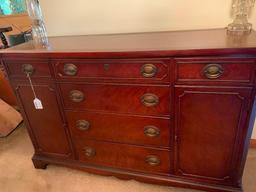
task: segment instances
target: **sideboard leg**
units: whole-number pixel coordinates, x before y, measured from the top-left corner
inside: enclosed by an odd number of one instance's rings
[[[35,168],[38,169],[46,169],[48,164],[48,163],[45,162],[41,160],[37,159],[34,157],[33,156],[32,160]]]

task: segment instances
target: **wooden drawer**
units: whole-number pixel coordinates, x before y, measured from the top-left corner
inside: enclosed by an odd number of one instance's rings
[[[14,77],[24,78],[26,77],[25,70],[32,73],[30,73],[30,74],[32,78],[35,77],[50,78],[51,76],[51,74],[48,61],[47,59],[36,59],[38,60],[33,59],[29,60],[31,59],[22,60],[17,59],[13,60],[6,60],[4,61],[6,65],[8,70],[9,76]]]
[[[76,140],[75,144],[79,160],[89,164],[118,168],[129,170],[139,171],[146,172],[150,172],[158,174],[169,174],[172,170],[171,166],[172,164],[170,158],[170,150],[158,149],[147,148],[131,145],[121,144],[117,144],[105,142],[97,142],[92,140],[88,140],[80,139],[81,140]]]
[[[229,83],[237,83],[252,84],[254,81],[254,76],[255,68],[254,61],[250,60],[228,59],[209,59],[205,58],[201,59],[194,59],[189,58],[189,59],[176,59],[177,65],[177,76],[176,78],[178,82],[193,82],[191,83],[200,82],[208,82]]]
[[[129,114],[159,115],[169,115],[170,101],[170,86],[155,85],[157,86],[133,86],[129,85],[89,84],[60,84],[61,89],[64,102],[64,106],[66,109],[87,110],[117,112]]]
[[[165,147],[170,147],[170,142],[171,138],[170,133],[170,119],[166,118],[154,118],[135,116],[122,115],[110,114],[97,113],[83,112],[76,112],[66,111],[66,115],[68,120],[69,127],[74,138],[96,139],[99,140],[109,141],[125,143],[143,145],[151,145]]]
[[[90,79],[95,81],[104,80],[117,81],[125,80],[141,82],[141,81],[150,82],[169,82],[169,59],[150,59],[128,60],[93,60],[81,59],[79,60],[60,60],[54,61],[55,74],[58,79],[63,79],[90,80]]]

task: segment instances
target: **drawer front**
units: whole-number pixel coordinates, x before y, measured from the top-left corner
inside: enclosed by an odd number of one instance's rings
[[[254,81],[254,72],[255,68],[254,65],[254,61],[242,60],[232,60],[210,59],[177,59],[177,81],[198,82],[207,82],[230,83],[239,83],[252,84]]]
[[[29,73],[32,78],[35,77],[50,78],[51,76],[51,74],[48,61],[47,59],[29,60],[30,59],[24,60],[20,60],[16,59],[18,60],[6,60],[4,61],[8,69],[9,76],[13,77],[24,78],[25,78],[27,73]]]
[[[90,140],[86,140],[80,139],[82,140],[77,140],[75,144],[79,160],[89,164],[118,168],[137,171],[157,173],[160,174],[168,174],[171,172],[171,168],[170,151],[166,150],[146,148],[130,145],[120,144],[116,144],[105,142],[98,142]]]
[[[153,118],[133,116],[123,115],[118,115],[98,113],[80,112],[74,112],[66,111],[66,115],[68,120],[69,127],[74,138],[96,139],[99,140],[118,142],[131,144],[146,145],[152,145],[160,147],[170,147],[170,119],[164,118]]]
[[[142,82],[140,81],[151,82],[169,82],[169,60],[158,60],[154,59],[150,60],[90,60],[82,59],[80,60],[60,60],[54,62],[55,74],[57,78],[64,79],[72,79],[72,78],[84,80],[112,80],[124,80],[135,81]]]
[[[61,84],[60,86],[62,94],[64,101],[64,107],[67,109],[104,111],[125,113],[128,114],[134,114],[157,115],[169,115],[170,101],[170,90],[169,86],[137,86],[119,85],[85,84]]]

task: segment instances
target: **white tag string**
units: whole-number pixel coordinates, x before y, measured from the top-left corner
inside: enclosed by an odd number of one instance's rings
[[[30,85],[34,96],[33,104],[34,102],[35,109],[39,109],[37,110],[43,109],[43,106],[41,100],[37,98],[33,84],[31,79],[29,73],[27,73],[27,77],[29,80]]]
[[[32,85],[32,81],[30,77],[29,73],[27,73],[27,77],[29,80],[30,85],[35,99],[36,98],[37,98],[34,88],[33,83]]]

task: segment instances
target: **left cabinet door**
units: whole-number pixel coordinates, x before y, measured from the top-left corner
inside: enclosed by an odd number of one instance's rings
[[[38,98],[42,101],[43,109],[36,110],[33,102],[34,96],[30,85],[27,84],[18,83],[14,85],[18,99],[22,109],[23,115],[25,119],[27,128],[28,128],[33,143],[36,151],[36,153],[54,156],[65,157],[71,156],[71,151],[67,135],[66,126],[62,115],[61,104],[59,100],[57,95],[56,88],[53,84],[39,84],[33,85]]]

